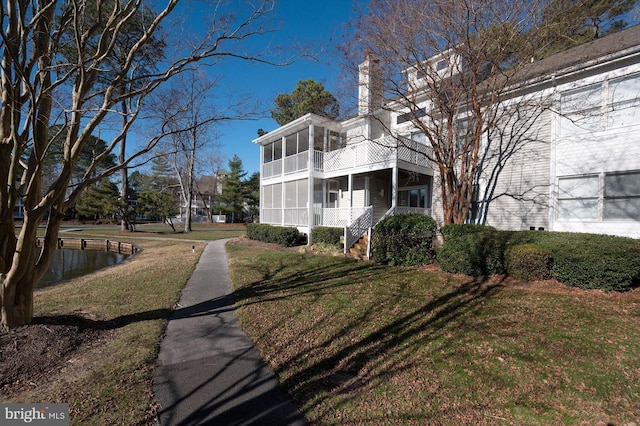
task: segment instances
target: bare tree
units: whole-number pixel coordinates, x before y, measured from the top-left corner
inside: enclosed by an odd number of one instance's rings
[[[194,197],[200,191],[196,186],[200,168],[206,167],[205,162],[210,161],[218,147],[218,128],[230,120],[246,119],[256,113],[250,102],[242,97],[237,98],[220,111],[214,104],[217,99],[216,92],[219,88],[219,81],[213,80],[200,73],[192,72],[183,75],[167,90],[162,93],[156,100],[154,108],[159,115],[163,127],[171,129],[171,137],[162,143],[162,148],[172,165],[180,186],[181,203],[184,207],[184,232],[190,232],[192,228],[192,209],[194,205]]]
[[[197,191],[203,202],[206,198],[208,202],[204,204],[207,212],[208,222],[213,223],[214,206],[219,200],[222,190],[223,173],[222,166],[227,161],[225,155],[217,149],[213,149],[208,151],[203,162],[202,168],[203,172],[200,179],[197,183]]]
[[[0,108],[0,241],[1,327],[12,328],[31,322],[33,312],[33,288],[50,265],[57,243],[57,237],[64,214],[87,186],[129,165],[173,130],[168,127],[112,167],[96,172],[101,160],[118,149],[139,115],[145,100],[162,83],[204,61],[214,66],[217,60],[232,58],[266,62],[263,53],[253,53],[243,43],[269,31],[266,20],[273,6],[271,1],[234,3],[234,12],[224,2],[206,7],[213,13],[205,31],[192,43],[181,42],[157,67],[140,74],[132,72],[138,56],[154,39],[162,25],[170,25],[178,7],[178,0],[155,4],[154,13],[135,37],[124,60],[116,65],[110,58],[126,26],[147,3],[137,0],[106,2],[90,2],[81,0],[28,2],[21,0],[9,0],[0,5],[0,23],[2,104]],[[103,152],[96,152],[82,179],[70,186],[70,180],[82,149],[103,123],[119,121],[123,122],[114,132]],[[64,138],[62,161],[59,174],[48,187],[43,187],[43,165],[48,155],[52,138]],[[40,255],[36,250],[36,232],[45,219],[44,242]],[[24,206],[24,217],[16,232],[14,210],[20,200]],[[117,114],[118,104],[132,100],[125,114]],[[53,125],[58,125],[59,134],[49,135]],[[100,16],[100,25],[95,25],[94,16]],[[100,79],[108,74],[106,83]]]
[[[356,20],[356,34],[344,50],[354,63],[363,52],[372,52],[372,64],[379,64],[380,72],[377,83],[388,97],[388,102],[379,101],[368,113],[368,118],[386,130],[391,130],[391,120],[410,122],[414,129],[423,134],[432,150],[423,151],[438,171],[443,223],[463,223],[467,221],[473,204],[478,200],[483,210],[476,220],[485,221],[489,202],[496,196],[495,187],[498,177],[511,157],[535,136],[531,132],[535,118],[549,107],[548,100],[537,96],[517,93],[520,84],[525,77],[525,71],[538,47],[523,35],[535,30],[542,1],[518,0],[392,0],[372,0]],[[479,194],[478,181],[484,179],[483,194]],[[399,145],[404,145],[403,139],[398,139]]]

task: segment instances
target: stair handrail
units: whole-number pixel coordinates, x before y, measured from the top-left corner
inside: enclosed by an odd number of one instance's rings
[[[378,223],[382,221],[388,217],[394,215],[396,210],[396,206],[392,206],[383,214],[377,222]]]
[[[363,236],[366,235],[367,231],[373,226],[373,206],[368,206],[362,214],[356,218],[349,224],[344,227],[344,254],[346,254],[351,247]]]

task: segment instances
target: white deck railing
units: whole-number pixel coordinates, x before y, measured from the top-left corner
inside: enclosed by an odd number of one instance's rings
[[[394,213],[397,214],[414,214],[431,215],[431,208],[427,208],[403,207],[397,206]]]
[[[369,207],[349,208],[323,208],[317,207],[313,209],[313,226],[341,227],[350,226],[361,216],[372,209],[370,205]],[[308,226],[308,208],[263,208],[261,212],[261,222],[276,225],[289,225]],[[393,214],[408,214],[413,213],[418,214],[431,215],[431,209],[423,208],[401,207],[397,207],[389,210],[381,219]]]
[[[282,169],[283,163],[282,159],[278,159],[267,163],[262,163],[262,174],[263,178],[267,178],[275,176],[280,176],[282,173]]]
[[[297,154],[285,157],[284,168],[284,174],[299,172],[297,171],[303,171],[308,169],[308,158],[309,152],[305,151]]]
[[[328,152],[314,151],[313,156],[313,166],[315,171],[324,172],[331,172],[392,161],[403,161],[413,164],[428,167],[429,163],[427,156],[432,156],[432,148],[421,143],[405,138],[387,136],[373,141],[367,141],[350,144],[344,148]],[[262,164],[262,177],[266,178],[294,172],[308,170],[308,151],[300,153],[270,162]]]
[[[341,227],[349,225],[371,207],[362,207],[360,208],[314,208],[314,226]]]

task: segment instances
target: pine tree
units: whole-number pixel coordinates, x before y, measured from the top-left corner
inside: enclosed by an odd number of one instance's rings
[[[245,203],[245,199],[244,188],[242,180],[247,173],[243,170],[242,160],[236,155],[228,162],[229,168],[229,173],[225,180],[221,196],[221,202],[226,205],[228,210],[232,216],[232,223],[242,217]]]

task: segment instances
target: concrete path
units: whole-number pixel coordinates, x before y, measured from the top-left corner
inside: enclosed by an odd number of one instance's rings
[[[224,245],[227,240],[219,240],[208,243],[191,277],[184,288],[177,308],[169,319],[166,336],[161,343],[158,359],[158,366],[154,372],[153,389],[157,401],[160,405],[159,416],[161,426],[194,425],[307,425],[306,421],[263,360],[259,352],[237,322],[232,299]]]

